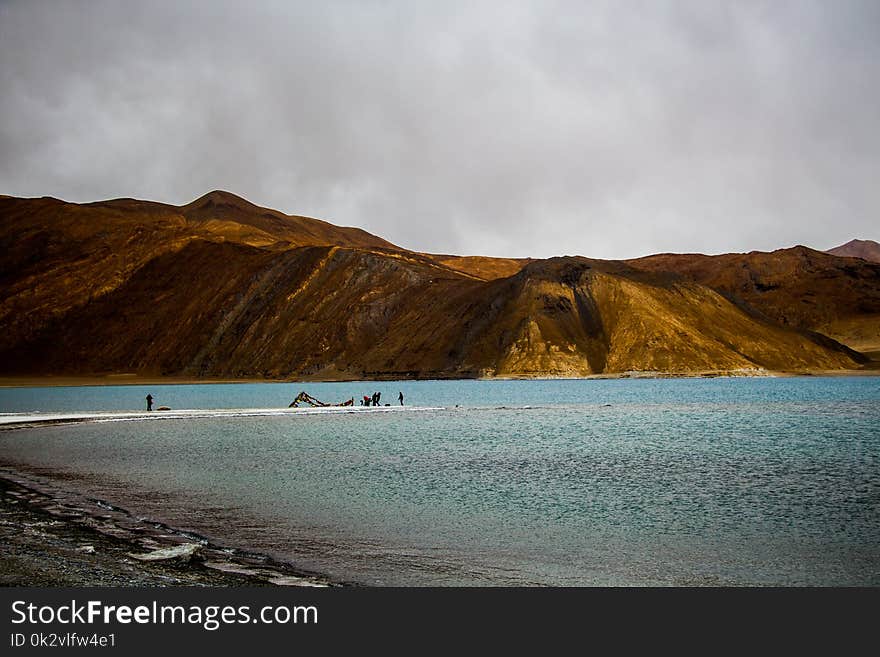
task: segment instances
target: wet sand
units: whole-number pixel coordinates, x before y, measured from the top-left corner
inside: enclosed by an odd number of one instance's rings
[[[301,573],[261,555],[247,554],[213,545],[199,537],[185,534],[159,524],[134,518],[121,509],[73,496],[57,490],[42,490],[23,484],[20,476],[6,471],[0,479],[0,586],[32,586],[47,587],[70,586],[215,586],[238,587],[277,585],[298,586],[318,586],[330,584],[312,575]],[[158,556],[163,557],[174,552],[183,554],[175,558],[143,559]]]

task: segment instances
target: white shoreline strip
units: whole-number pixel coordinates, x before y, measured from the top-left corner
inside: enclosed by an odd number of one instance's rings
[[[53,423],[93,423],[174,419],[190,419],[244,417],[262,417],[364,413],[388,413],[438,411],[445,409],[441,407],[391,406],[388,407],[350,407],[280,408],[252,409],[195,409],[160,411],[79,412],[27,413],[0,413],[0,426],[9,425],[23,425]]]

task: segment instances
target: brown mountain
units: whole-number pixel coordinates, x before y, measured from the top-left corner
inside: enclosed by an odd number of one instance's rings
[[[748,312],[792,328],[819,332],[860,351],[880,351],[880,264],[831,255],[800,246],[768,253],[758,252],[712,256],[696,254],[661,254],[629,261],[636,268],[656,272],[674,272],[688,279],[712,288]]]
[[[213,192],[190,204],[178,207],[128,199],[81,205],[50,199],[0,198],[0,279],[4,296],[0,297],[0,361],[4,375],[137,373],[188,376],[299,378],[436,377],[579,375],[630,371],[783,370],[858,368],[862,356],[831,340],[776,321],[690,277],[641,264],[566,257],[532,261],[410,253],[366,232],[262,209],[228,193]]]
[[[121,199],[85,204],[67,203],[53,198],[23,199],[8,197],[0,198],[0,289],[0,325],[5,329],[0,337],[0,347],[13,345],[30,336],[48,319],[64,316],[67,312],[115,289],[148,263],[160,255],[178,252],[192,240],[227,241],[278,250],[301,246],[334,244],[366,248],[398,248],[388,242],[356,228],[343,228],[315,219],[286,215],[254,205],[232,194],[214,191],[182,207],[130,199]]]
[[[866,260],[880,263],[880,244],[871,240],[862,240],[854,239],[847,243],[828,250],[826,253],[839,256],[860,258]]]

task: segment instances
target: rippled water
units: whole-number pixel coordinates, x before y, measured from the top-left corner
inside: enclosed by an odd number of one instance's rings
[[[226,417],[79,425],[8,431],[0,434],[0,462],[64,475],[65,483],[144,515],[199,532],[225,544],[266,552],[341,581],[388,585],[456,584],[645,585],[668,584],[880,584],[880,377],[857,378],[496,381],[306,384],[253,384],[0,390],[0,412],[139,409],[146,392],[173,408],[284,408],[300,389],[331,402],[380,390],[390,404],[402,389],[408,405],[444,407],[434,411]]]

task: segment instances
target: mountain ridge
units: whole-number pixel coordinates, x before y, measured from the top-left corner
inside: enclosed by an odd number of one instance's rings
[[[180,207],[126,198],[80,205],[52,199],[1,198],[0,279],[5,294],[0,299],[0,375],[94,375],[128,372],[159,376],[297,378],[460,378],[506,376],[594,376],[639,371],[683,374],[707,371],[834,370],[860,368],[866,359],[859,353],[814,330],[815,316],[802,313],[787,323],[776,316],[785,299],[763,304],[724,285],[730,275],[705,276],[705,260],[725,257],[669,254],[627,261],[598,260],[575,256],[540,260],[450,256],[409,251],[366,232],[267,209],[218,189]],[[819,274],[849,270],[857,291],[872,284],[880,266],[824,254],[830,261],[811,265]],[[813,263],[815,251],[777,254],[781,263],[796,257]],[[852,320],[851,304],[840,302],[840,320]],[[769,274],[754,265],[753,287]]]

